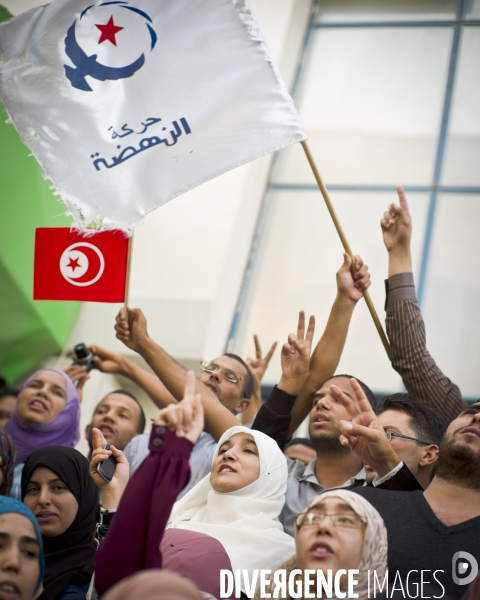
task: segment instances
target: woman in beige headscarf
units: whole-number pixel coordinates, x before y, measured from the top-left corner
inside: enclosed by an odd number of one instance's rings
[[[285,570],[287,585],[291,572],[295,569],[302,571],[295,576],[295,582],[304,582],[303,572],[307,569],[322,570],[326,578],[331,569],[333,582],[337,572],[342,569],[358,569],[359,573],[354,577],[357,582],[353,589],[360,600],[367,600],[369,586],[368,579],[370,570],[370,589],[373,584],[374,570],[379,581],[383,581],[387,566],[387,552],[388,548],[386,528],[380,515],[372,505],[358,494],[345,490],[337,489],[320,494],[296,520],[295,531],[296,554],[279,566],[277,570]],[[347,592],[347,574],[340,577],[340,588],[342,592]],[[273,572],[270,578],[271,583],[266,589],[267,593],[272,593],[275,588]],[[254,600],[260,600],[262,591],[258,589]],[[291,596],[287,594],[287,599],[291,600]]]

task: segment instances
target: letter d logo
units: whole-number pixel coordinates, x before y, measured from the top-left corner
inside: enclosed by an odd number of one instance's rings
[[[474,580],[478,573],[478,563],[474,556],[467,552],[459,551],[454,554],[452,561],[452,577],[454,582],[458,585],[468,585]],[[469,565],[471,568],[470,574],[465,577],[460,576],[467,572]],[[462,558],[462,562],[458,563],[456,562]],[[465,562],[466,559],[469,562]]]

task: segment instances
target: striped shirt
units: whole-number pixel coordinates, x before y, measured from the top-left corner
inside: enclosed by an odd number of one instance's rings
[[[389,278],[386,282],[386,329],[390,344],[391,360],[393,368],[399,373],[408,392],[411,396],[438,411],[449,421],[454,420],[467,404],[463,399],[459,388],[439,368],[426,348],[426,337],[425,326],[416,297],[413,277],[413,273],[400,273]]]

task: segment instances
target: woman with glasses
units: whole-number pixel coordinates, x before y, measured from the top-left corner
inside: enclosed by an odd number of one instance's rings
[[[142,569],[163,567],[188,577],[203,591],[220,598],[220,569],[248,570],[250,580],[255,569],[272,569],[294,553],[294,540],[284,532],[277,518],[283,506],[287,482],[286,459],[276,443],[263,433],[240,426],[230,428],[219,440],[214,455],[211,472],[178,502],[174,504],[177,495],[189,480],[188,459],[193,445],[203,429],[203,409],[200,396],[195,394],[195,375],[189,371],[184,400],[161,411],[154,422],[150,442],[150,453],[129,482],[108,532],[99,549],[96,559],[96,589],[102,594],[120,580]]]
[[[320,494],[297,518],[295,525],[295,536],[296,554],[278,567],[278,571],[285,570],[287,583],[293,570],[300,570],[294,575],[296,584],[303,586],[305,581],[304,574],[306,570],[322,571],[328,585],[331,581],[333,596],[326,594],[324,590],[319,594],[316,586],[317,576],[309,578],[316,583],[310,589],[310,597],[335,597],[335,581],[337,573],[342,570],[347,571],[338,577],[338,585],[342,593],[348,598],[348,570],[358,569],[359,573],[355,577],[356,583],[352,590],[360,600],[366,600],[373,585],[374,571],[380,583],[384,579],[387,566],[387,533],[382,519],[374,507],[359,495],[346,490],[337,489]],[[275,572],[269,578],[272,583],[265,590],[273,596]],[[256,591],[255,600],[261,599],[260,590]],[[309,597],[302,586],[304,593],[301,598]],[[288,593],[287,598],[292,599]]]

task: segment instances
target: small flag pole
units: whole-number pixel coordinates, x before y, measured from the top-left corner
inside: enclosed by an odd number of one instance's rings
[[[353,253],[337,216],[329,195],[328,191],[322,179],[306,141],[302,141],[301,143],[321,193],[323,197],[329,212],[346,253],[350,255],[353,264],[355,264],[355,259]],[[366,303],[385,349],[388,357],[390,358],[390,348],[389,343],[367,289],[363,294]]]
[[[130,283],[131,263],[131,259],[133,247],[133,238],[134,234],[133,232],[130,238],[129,236],[128,243],[127,261],[125,283],[124,302],[124,306],[126,318],[128,318],[129,291]]]

